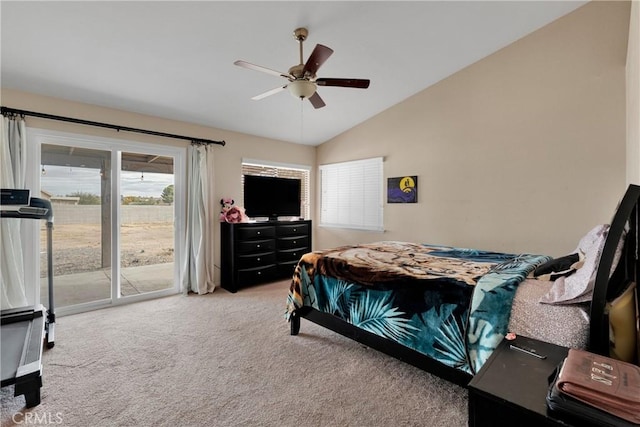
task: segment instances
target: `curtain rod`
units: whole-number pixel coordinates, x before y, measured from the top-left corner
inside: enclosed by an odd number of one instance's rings
[[[123,131],[139,133],[169,138],[188,140],[193,143],[202,144],[215,144],[225,146],[226,142],[224,140],[218,141],[173,134],[128,127],[98,122],[60,116],[10,108],[2,106],[0,109],[2,115],[9,114],[13,114],[23,116],[30,116],[47,119],[67,122],[105,128],[114,129],[117,131]]]

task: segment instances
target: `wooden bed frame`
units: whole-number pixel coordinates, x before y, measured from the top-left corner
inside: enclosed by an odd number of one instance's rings
[[[640,252],[638,226],[639,222],[640,186],[630,185],[625,194],[613,218],[598,267],[593,297],[590,307],[590,326],[587,350],[604,355],[609,355],[609,324],[607,303],[622,292],[627,284],[632,281],[637,282],[639,270],[638,252]],[[423,354],[388,339],[363,330],[335,316],[305,306],[293,312],[290,319],[291,335],[298,335],[300,328],[300,319],[303,318],[419,368],[462,386],[466,386],[471,379],[472,375],[443,364]],[[628,226],[623,252],[615,272],[609,280],[609,274],[618,244]],[[638,296],[640,292],[635,292],[636,306],[638,308]]]

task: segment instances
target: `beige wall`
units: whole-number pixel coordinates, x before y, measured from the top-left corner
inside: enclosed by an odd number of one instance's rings
[[[627,183],[631,183],[640,185],[640,1],[632,1],[629,29],[629,37],[626,70],[627,98]]]
[[[306,146],[261,138],[245,134],[132,113],[52,98],[6,89],[2,89],[2,105],[8,107],[124,126],[215,140],[226,140],[226,147],[216,146],[215,155],[215,186],[216,200],[227,196],[240,201],[241,189],[241,158],[247,158],[312,166],[312,183],[314,179],[313,168],[315,164],[315,147]],[[54,130],[73,133],[177,146],[188,146],[188,141],[154,137],[141,134],[124,132],[35,118],[26,117],[28,127]],[[215,247],[219,249],[219,235],[215,234]],[[219,268],[216,268],[215,282],[219,284]],[[216,266],[219,266],[220,254],[215,253]],[[219,209],[217,203],[214,208]]]
[[[593,2],[446,79],[317,148],[264,139],[255,136],[3,89],[1,103],[5,106],[196,137],[227,140],[227,146],[216,148],[216,196],[240,199],[240,170],[242,157],[288,163],[312,165],[379,156],[385,157],[385,176],[419,175],[419,203],[414,205],[385,205],[385,234],[321,228],[315,230],[314,249],[348,243],[392,239],[447,244],[508,251],[526,251],[559,255],[574,248],[580,236],[597,223],[608,222],[625,186],[625,173],[638,174],[637,163],[626,159],[628,149],[638,151],[639,142],[625,145],[625,72],[628,35],[638,32],[638,4],[634,4],[634,23],[629,31],[629,2]],[[186,147],[187,142],[32,118],[26,119],[31,127]]]
[[[497,250],[561,255],[575,248],[580,237],[597,224],[608,222],[625,188],[625,70],[630,2],[592,2],[448,78],[318,147],[317,160],[320,164],[384,155],[385,177],[417,175],[419,179],[419,204],[384,204],[385,234],[324,228],[316,229],[315,247],[319,248],[348,243],[388,239],[413,241]],[[412,78],[405,74],[397,78]]]

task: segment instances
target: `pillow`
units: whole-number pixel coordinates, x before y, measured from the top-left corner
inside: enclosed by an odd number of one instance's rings
[[[609,225],[605,224],[596,226],[585,235],[580,241],[576,250],[580,257],[585,260],[575,273],[568,277],[560,277],[555,280],[551,290],[540,299],[540,303],[555,304],[571,304],[591,301],[599,262],[609,229]],[[627,233],[629,229],[629,225],[627,222],[615,252],[609,275],[611,277],[621,257],[622,251]]]
[[[574,273],[582,264],[579,253],[575,253],[558,258],[553,259],[537,267],[533,272],[533,276],[539,280],[553,281],[560,277],[568,276]]]
[[[540,302],[550,304],[569,304],[590,301],[595,281],[595,277],[600,257],[609,229],[609,225],[597,225],[591,230],[581,239],[575,252],[579,254],[580,257],[584,257],[584,263],[575,273],[567,277],[560,277],[555,280],[551,290],[540,299]]]
[[[634,294],[636,285],[632,282],[622,294],[608,305],[609,311],[610,333],[610,356],[620,360],[632,363],[635,355],[637,334],[636,327],[636,316]]]

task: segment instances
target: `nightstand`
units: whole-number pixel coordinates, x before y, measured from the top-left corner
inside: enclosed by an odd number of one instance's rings
[[[561,361],[567,356],[567,348],[521,336],[512,341],[503,340],[469,384],[469,427],[497,426],[566,426],[571,425],[552,416],[547,410],[546,399],[550,376]],[[513,345],[534,349],[538,354],[547,356],[543,359],[509,348]]]

